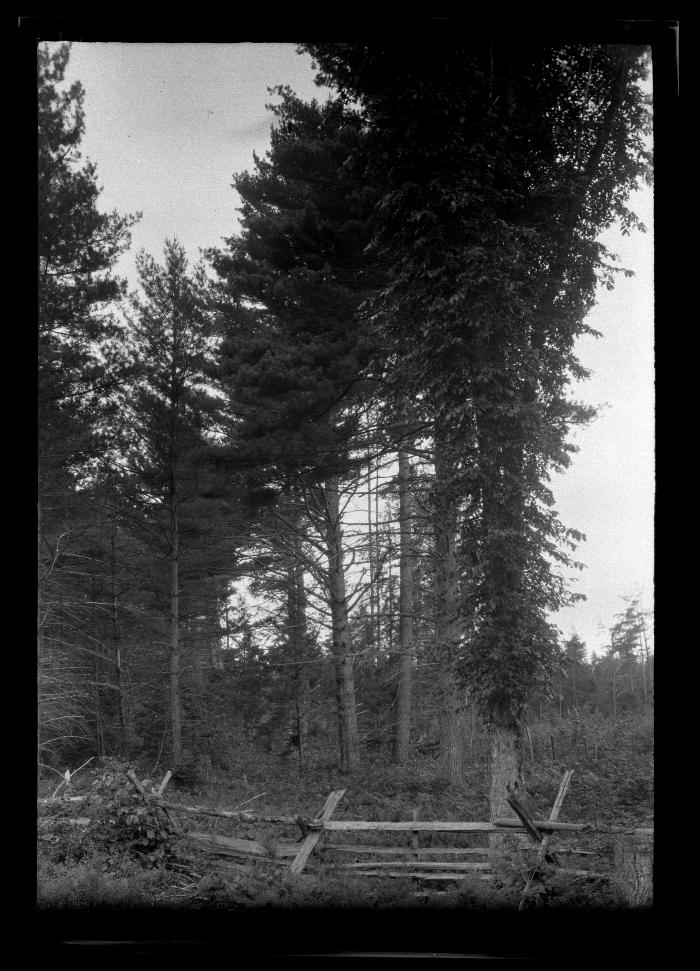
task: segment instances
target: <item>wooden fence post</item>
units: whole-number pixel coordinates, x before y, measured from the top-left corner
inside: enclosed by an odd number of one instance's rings
[[[635,908],[651,906],[653,895],[653,844],[651,840],[636,834],[622,836],[615,844],[616,885],[620,901],[628,907]]]

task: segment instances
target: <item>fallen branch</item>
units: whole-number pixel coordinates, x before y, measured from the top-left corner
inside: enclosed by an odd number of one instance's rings
[[[76,796],[62,796],[60,802],[80,802],[84,801],[88,798],[87,795],[80,795]],[[56,801],[55,797],[51,797],[37,798],[37,804],[43,805],[52,803]]]
[[[50,829],[57,825],[61,825],[65,824],[77,826],[88,826],[95,821],[88,817],[46,817],[39,820],[39,829]]]
[[[297,825],[297,817],[281,816],[263,816],[248,812],[230,811],[198,806],[187,806],[153,797],[155,802],[162,807],[173,811],[240,820],[246,822],[261,822]],[[315,826],[307,821],[308,827],[320,829],[320,823]]]
[[[572,876],[608,880],[610,880],[610,875],[598,872],[579,869],[559,868],[556,872]]]
[[[72,779],[77,773],[94,759],[95,756],[91,757],[72,773],[67,768],[65,771],[63,780],[56,788],[51,798],[55,798],[58,792],[63,785],[70,785]]]
[[[155,792],[155,797],[160,797],[168,784],[172,776],[172,771],[168,770],[159,787]]]
[[[245,800],[241,803],[234,807],[233,811],[239,810],[241,806],[245,805],[245,804],[263,796],[267,794],[266,792],[262,792],[258,794]]]

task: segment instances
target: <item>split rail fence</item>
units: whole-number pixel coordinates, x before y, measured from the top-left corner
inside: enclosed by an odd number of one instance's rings
[[[489,838],[491,834],[528,836],[530,843],[524,846],[521,838],[516,849],[537,848],[536,861],[528,865],[520,906],[524,906],[531,887],[541,873],[554,871],[574,877],[595,880],[609,880],[611,874],[562,866],[561,855],[596,856],[595,850],[551,845],[554,839],[563,835],[611,834],[616,840],[614,877],[622,900],[631,906],[648,906],[652,901],[653,829],[558,821],[558,816],[574,771],[565,771],[549,819],[533,819],[514,795],[507,798],[517,818],[503,818],[486,822],[470,821],[429,821],[416,819],[392,822],[333,819],[333,815],[347,790],[332,790],[316,817],[262,815],[251,812],[186,805],[162,798],[171,773],[149,794],[133,772],[128,773],[132,782],[166,812],[181,836],[209,856],[234,858],[247,864],[262,863],[288,868],[292,873],[302,874],[313,855],[325,865],[354,875],[368,877],[407,877],[422,881],[493,880],[492,863],[494,851],[490,846],[421,845],[421,834],[472,834]],[[214,817],[240,823],[271,824],[300,830],[297,842],[265,841],[186,830],[182,824],[180,814]],[[404,835],[410,845],[379,845],[348,843],[338,840],[337,834],[374,833]],[[211,869],[231,868],[219,859]],[[341,862],[348,856],[355,856],[353,862]],[[88,817],[74,821],[88,825]],[[76,802],[85,797],[71,797]]]

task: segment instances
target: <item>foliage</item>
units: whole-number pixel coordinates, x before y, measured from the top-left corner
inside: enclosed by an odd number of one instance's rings
[[[127,855],[138,860],[142,865],[148,867],[163,866],[174,854],[173,828],[165,812],[152,801],[147,792],[141,792],[126,775],[124,769],[114,769],[104,773],[92,786],[86,805],[98,807],[105,816],[96,838],[102,838],[113,861]]]
[[[230,393],[235,423],[230,429],[231,441],[241,461],[258,476],[267,469],[267,484],[279,482],[285,473],[310,475],[316,480],[342,471],[346,464],[349,438],[357,431],[356,420],[345,406],[359,395],[374,338],[357,313],[358,306],[382,279],[375,262],[364,256],[375,195],[362,173],[345,164],[362,139],[362,118],[338,101],[303,103],[286,88],[277,88],[280,104],[270,106],[276,118],[266,159],[256,158],[256,172],[239,174],[234,183],[243,201],[241,236],[227,239],[227,249],[208,253],[219,280],[215,293],[224,340],[217,376]]]
[[[90,676],[95,680],[94,619],[95,598],[90,576],[77,565],[91,560],[100,539],[93,496],[89,493],[90,473],[105,446],[106,425],[110,409],[107,394],[124,378],[127,369],[113,308],[124,292],[124,282],[114,275],[114,264],[130,243],[129,229],[136,218],[101,212],[95,164],[81,161],[80,144],[84,129],[83,88],[78,82],[66,88],[64,80],[70,49],[66,43],[53,50],[42,44],[37,51],[38,111],[38,498],[39,502],[38,551],[39,757],[50,761],[84,742],[91,732],[82,715],[94,709]]]
[[[584,374],[573,352],[576,337],[591,330],[584,320],[594,301],[598,278],[610,284],[613,264],[597,236],[617,218],[626,232],[638,222],[625,204],[629,193],[647,173],[648,155],[642,143],[649,117],[637,82],[646,70],[641,52],[630,48],[514,48],[506,42],[465,47],[458,43],[414,47],[394,42],[305,45],[320,67],[319,82],[336,86],[347,100],[358,100],[364,111],[371,176],[382,191],[372,248],[390,271],[390,282],[372,303],[372,318],[396,339],[413,396],[430,398],[465,503],[478,505],[475,570],[463,611],[475,624],[462,652],[462,675],[491,720],[511,728],[522,718],[526,697],[537,679],[547,682],[558,659],[556,633],[545,616],[571,600],[562,576],[551,565],[572,566],[567,550],[583,537],[558,522],[547,483],[550,470],[567,467],[573,446],[565,440],[569,428],[592,415],[568,397],[568,385]]]

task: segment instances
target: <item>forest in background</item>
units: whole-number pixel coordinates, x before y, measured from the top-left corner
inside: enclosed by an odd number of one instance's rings
[[[554,715],[575,723],[590,714],[613,720],[653,704],[653,664],[645,613],[633,597],[621,611],[605,655],[589,658],[576,635],[565,641],[547,617],[575,597],[567,580],[581,535],[558,520],[548,478],[570,462],[569,430],[595,416],[570,398],[572,382],[585,376],[573,353],[600,284],[612,287],[620,266],[597,240],[615,220],[628,232],[641,228],[625,203],[641,179],[649,178],[648,109],[640,87],[649,55],[631,46],[515,50],[507,45],[414,51],[383,44],[306,45],[336,97],[324,104],[302,102],[288,89],[278,88],[270,152],[234,181],[242,201],[241,231],[193,267],[177,240],[166,240],[161,260],[139,255],[139,293],[131,296],[114,271],[136,216],[100,212],[95,166],[80,159],[83,89],[61,86],[70,48],[39,49],[39,392],[37,621],[39,778],[97,754],[166,762],[185,781],[227,774],[244,753],[282,753],[302,772],[329,761],[347,773],[380,756],[400,765],[432,752],[438,779],[462,784],[475,733],[488,739],[491,817],[511,816],[504,794],[523,785],[523,754],[532,725]]]

